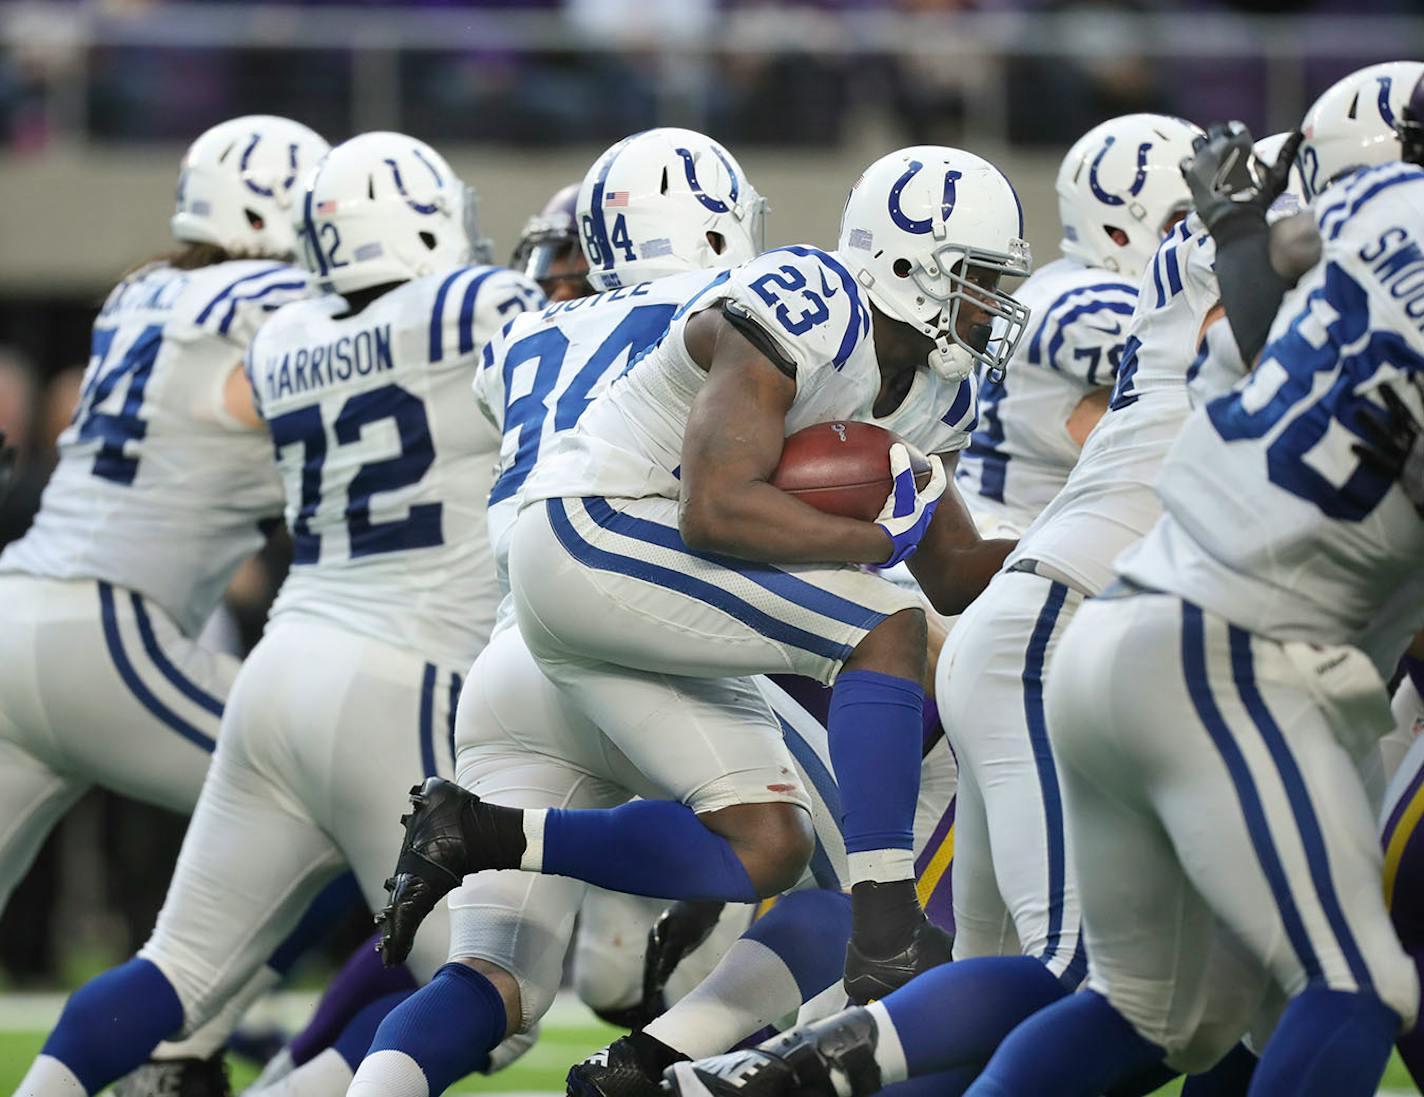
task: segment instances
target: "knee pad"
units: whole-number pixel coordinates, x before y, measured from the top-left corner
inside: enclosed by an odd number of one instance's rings
[[[563,960],[586,885],[572,879],[514,871],[480,872],[449,895],[450,921],[449,954],[451,959],[476,958],[495,964],[516,980],[521,996],[521,1032],[530,1029],[550,1007],[561,982]]]
[[[643,969],[648,932],[668,901],[589,889],[582,905],[574,959],[574,984],[578,998],[596,1012],[613,1012],[637,1004],[641,998]]]

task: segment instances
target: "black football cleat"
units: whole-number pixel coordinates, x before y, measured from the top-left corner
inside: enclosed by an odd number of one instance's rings
[[[844,981],[844,987],[852,1005],[863,1005],[881,998],[902,986],[921,973],[951,961],[954,937],[922,916],[907,944],[901,949],[885,956],[869,956],[858,948],[853,938],[847,945]]]
[[[572,1067],[566,1078],[566,1094],[570,1097],[662,1097],[660,1079],[662,1070],[676,1060],[686,1061],[684,1057],[648,1037],[631,1036],[620,1038]]]
[[[433,776],[411,790],[412,811],[400,819],[406,830],[394,874],[384,885],[392,899],[374,919],[382,934],[379,949],[386,967],[397,966],[407,958],[420,925],[439,900],[461,883],[466,874],[490,868],[517,868],[524,847],[519,810],[489,805],[455,783]]]
[[[881,1089],[881,1075],[874,1059],[877,1032],[874,1020],[865,1009],[854,1008],[817,1023],[787,1031],[752,1049],[735,1051],[716,1057],[673,1065],[664,1072],[664,1088],[679,1097],[867,1097]]]
[[[169,1060],[151,1060],[113,1084],[111,1092],[115,1097],[231,1097],[232,1091],[224,1054],[221,1050],[209,1059],[188,1058]]]

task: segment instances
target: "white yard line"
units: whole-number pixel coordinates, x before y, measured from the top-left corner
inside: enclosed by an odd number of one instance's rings
[[[6,992],[0,995],[0,1032],[43,1032],[52,1027],[59,1015],[67,995],[53,992]],[[274,993],[258,1003],[248,1015],[247,1022],[254,1024],[275,1024],[292,1031],[299,1029],[310,1015],[318,996],[313,992],[290,991]],[[546,1028],[579,1026],[598,1023],[596,1018],[571,991],[560,991],[543,1022]]]

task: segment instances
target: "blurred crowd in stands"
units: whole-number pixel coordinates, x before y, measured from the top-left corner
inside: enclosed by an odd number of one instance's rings
[[[876,110],[909,141],[950,140],[963,131],[974,100],[963,91],[976,77],[972,56],[947,62],[890,54],[844,56],[807,48],[751,55],[669,56],[661,46],[697,41],[730,10],[774,21],[792,11],[821,21],[814,41],[840,16],[874,13],[1040,12],[1078,16],[1071,25],[1109,47],[1107,59],[1088,59],[1072,32],[1064,37],[1062,57],[1014,59],[1005,105],[1008,139],[1019,144],[1062,145],[1104,116],[1135,110],[1167,111],[1194,118],[1214,117],[1225,88],[1248,125],[1263,126],[1267,95],[1265,67],[1251,58],[1215,59],[1187,49],[1167,63],[1143,55],[1141,37],[1152,29],[1114,16],[1124,13],[1379,15],[1414,13],[1415,0],[793,0],[295,0],[300,7],[384,8],[561,13],[583,42],[616,41],[616,49],[519,52],[493,41],[488,48],[403,53],[395,60],[402,128],[432,140],[465,140],[529,146],[603,142],[652,125],[686,120],[739,145],[834,146],[861,110]],[[0,141],[17,150],[44,149],[54,136],[45,88],[69,66],[86,65],[84,124],[89,138],[102,141],[183,140],[215,119],[244,110],[294,114],[333,137],[349,131],[356,70],[343,42],[320,48],[212,49],[94,45],[82,57],[47,37],[0,52]],[[1361,64],[1359,55],[1331,56],[1331,41],[1301,41],[1308,95]],[[114,20],[161,17],[164,0],[45,0],[51,10],[73,4]],[[229,7],[240,0],[198,0],[214,8]]]

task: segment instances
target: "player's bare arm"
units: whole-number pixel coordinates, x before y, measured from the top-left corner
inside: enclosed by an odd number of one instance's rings
[[[876,524],[824,514],[768,483],[780,458],[785,431],[785,417],[797,392],[795,382],[741,335],[715,310],[707,310],[687,323],[687,350],[710,376],[692,406],[682,450],[680,530],[689,547],[764,562],[791,563],[879,563],[889,558],[892,548],[889,536]]]
[[[1107,409],[1111,393],[1110,389],[1105,388],[1092,391],[1084,396],[1069,415],[1065,423],[1065,429],[1077,446],[1081,447]]]
[[[929,527],[916,552],[907,561],[909,569],[936,610],[947,616],[962,613],[987,585],[1017,542],[1006,538],[985,539],[981,537],[957,490],[951,482],[941,499]]]

